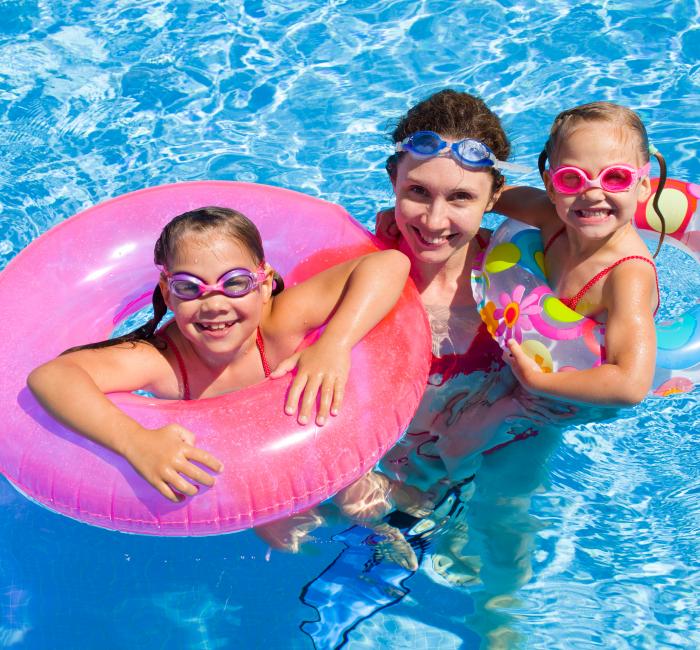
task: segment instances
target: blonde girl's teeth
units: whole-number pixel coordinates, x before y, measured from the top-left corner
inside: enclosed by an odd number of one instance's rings
[[[205,329],[212,330],[220,330],[224,329],[230,325],[230,323],[226,322],[228,323],[221,323],[205,324],[201,324],[199,325]]]

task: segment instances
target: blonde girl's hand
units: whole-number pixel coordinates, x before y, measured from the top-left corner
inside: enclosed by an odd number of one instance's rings
[[[377,213],[376,218],[376,223],[375,232],[380,241],[389,247],[395,247],[400,237],[400,233],[396,224],[394,208],[390,208]]]
[[[520,344],[514,339],[507,340],[508,351],[504,352],[503,358],[510,366],[514,374],[518,380],[524,387],[534,391],[540,388],[539,384],[544,375],[539,365],[525,353]]]
[[[192,432],[177,424],[169,424],[158,429],[151,430],[143,428],[132,433],[124,455],[138,473],[164,496],[171,501],[177,503],[184,499],[182,495],[193,496],[198,493],[198,487],[190,481],[211,487],[215,481],[214,477],[193,463],[192,460],[218,473],[223,469],[223,464],[211,454],[193,445],[196,439]]]
[[[315,421],[317,425],[323,426],[329,415],[336,416],[339,412],[343,402],[344,392],[351,364],[349,349],[333,341],[327,341],[322,337],[312,345],[282,361],[270,375],[273,379],[281,377],[296,368],[296,374],[289,389],[284,411],[291,416],[298,410],[298,424],[307,424],[313,408],[319,396],[319,405]]]

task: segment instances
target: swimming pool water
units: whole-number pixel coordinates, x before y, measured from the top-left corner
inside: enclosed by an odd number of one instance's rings
[[[607,98],[638,109],[675,178],[699,180],[700,12],[696,2],[451,1],[441,0],[296,0],[227,2],[148,0],[132,1],[0,0],[0,268],[40,233],[90,204],[149,185],[204,178],[255,181],[288,187],[340,203],[368,226],[377,208],[392,203],[384,168],[391,124],[413,102],[446,85],[480,94],[501,117],[513,142],[513,161],[533,166],[553,116],[568,105]],[[465,519],[468,530],[449,525],[436,531],[417,575],[398,575],[385,566],[360,578],[354,567],[369,557],[363,534],[324,530],[305,556],[271,555],[252,533],[197,539],[150,539],[107,532],[71,521],[31,504],[0,478],[0,648],[305,648],[342,646],[352,648],[692,648],[700,646],[700,472],[697,448],[699,413],[697,392],[624,410],[615,421],[576,426],[557,434],[532,438],[485,457]],[[698,298],[698,270],[673,249],[662,251],[663,318]],[[434,568],[434,548],[442,549],[442,562],[458,556],[472,569],[446,581]],[[365,616],[351,594],[370,602]],[[327,604],[320,626],[314,603]],[[538,183],[535,172],[516,180]]]

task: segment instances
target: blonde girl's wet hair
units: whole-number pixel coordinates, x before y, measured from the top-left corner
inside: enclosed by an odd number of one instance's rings
[[[559,113],[556,117],[550,130],[550,134],[538,159],[539,173],[543,176],[547,161],[551,162],[556,156],[557,149],[564,138],[576,127],[583,123],[590,122],[606,122],[617,126],[632,135],[637,144],[639,153],[644,164],[650,161],[650,155],[654,155],[660,166],[660,176],[658,186],[651,203],[662,225],[661,236],[654,257],[658,254],[666,232],[666,222],[659,206],[659,199],[667,178],[667,170],[664,158],[656,148],[650,145],[646,129],[638,114],[629,108],[611,102],[597,101],[577,106]]]

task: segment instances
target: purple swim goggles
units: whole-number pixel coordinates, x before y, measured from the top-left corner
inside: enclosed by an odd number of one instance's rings
[[[215,284],[209,285],[196,276],[186,273],[169,274],[165,268],[162,272],[167,280],[169,291],[179,299],[185,301],[193,300],[210,291],[219,292],[231,298],[243,297],[258,287],[266,279],[266,274],[262,263],[255,272],[244,268],[234,268],[221,275]]]

